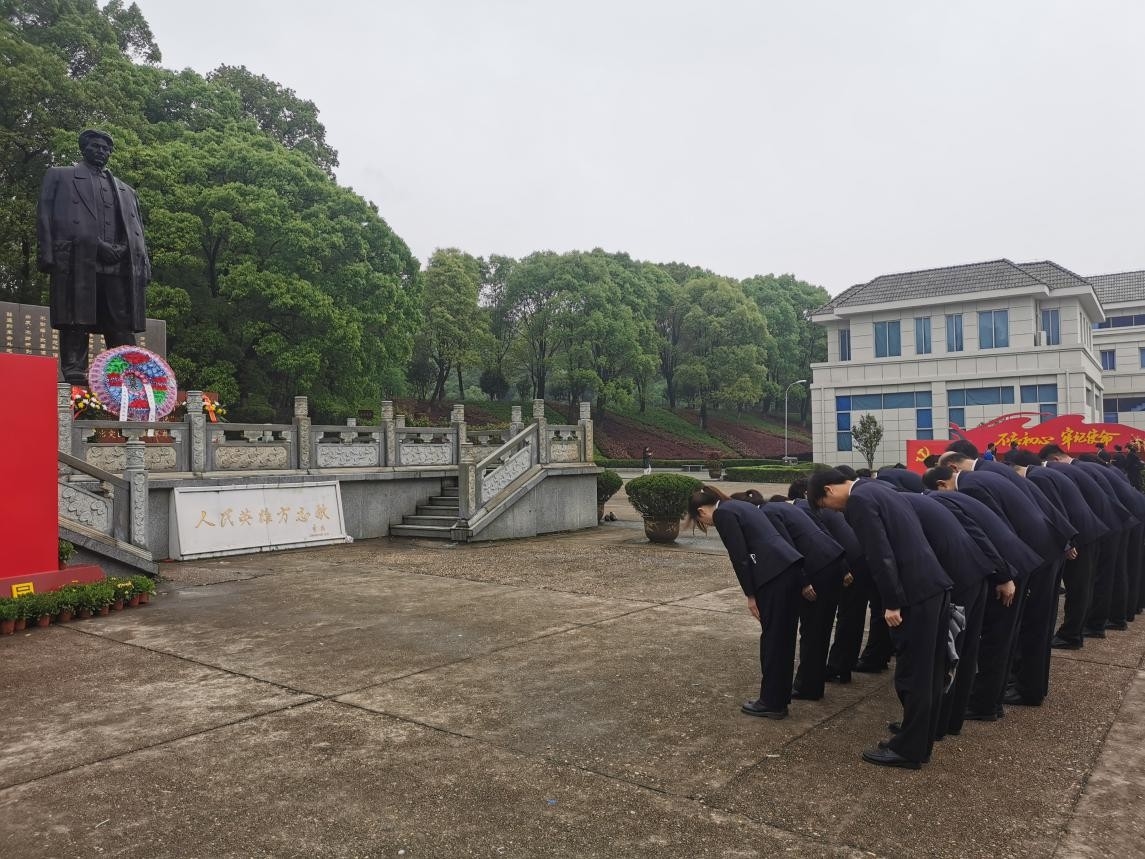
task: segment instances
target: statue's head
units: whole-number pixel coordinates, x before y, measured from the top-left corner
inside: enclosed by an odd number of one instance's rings
[[[113,138],[107,132],[96,129],[86,129],[79,134],[79,146],[85,162],[101,170],[106,166],[114,146]]]

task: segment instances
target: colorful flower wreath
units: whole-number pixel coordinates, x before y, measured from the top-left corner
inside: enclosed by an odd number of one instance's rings
[[[118,416],[119,420],[156,421],[170,414],[176,405],[177,387],[174,373],[161,357],[141,347],[128,345],[105,350],[96,357],[89,371],[89,383],[92,391],[106,409]]]

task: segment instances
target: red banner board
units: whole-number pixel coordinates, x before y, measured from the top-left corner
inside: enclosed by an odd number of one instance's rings
[[[1081,415],[1061,415],[1038,424],[1039,414],[1026,412],[1007,414],[972,429],[962,429],[952,424],[951,431],[956,438],[963,438],[971,442],[982,452],[991,441],[1002,454],[1009,451],[1015,441],[1018,446],[1036,452],[1044,445],[1056,444],[1071,453],[1095,452],[1101,443],[1112,452],[1114,445],[1124,445],[1135,439],[1145,441],[1145,431],[1115,423],[1087,423]],[[921,474],[925,469],[923,462],[928,456],[944,452],[950,440],[938,439],[934,440],[907,440],[906,445],[907,467]]]

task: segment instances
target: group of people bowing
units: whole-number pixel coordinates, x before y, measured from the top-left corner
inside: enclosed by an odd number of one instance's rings
[[[861,753],[872,764],[917,769],[930,761],[935,741],[960,733],[966,720],[993,721],[1003,716],[1005,705],[1040,706],[1049,693],[1051,648],[1080,649],[1087,638],[1105,638],[1108,630],[1123,630],[1145,606],[1145,497],[1122,470],[1093,454],[1071,455],[1058,446],[1012,450],[999,460],[980,456],[972,443],[958,439],[922,475],[904,468],[881,469],[874,477],[860,476],[846,465],[819,471],[792,484],[787,495],[766,499],[754,490],[729,496],[707,485],[690,497],[689,517],[702,530],[714,526],[725,546],[752,615],[760,622],[760,696],[741,705],[744,714],[773,719],[786,718],[791,699],[818,700],[829,681],[850,683],[852,672],[882,672],[895,655],[894,685],[902,707],[902,718],[888,724],[889,737]],[[1059,595],[1063,585],[1065,600],[1059,627]]]

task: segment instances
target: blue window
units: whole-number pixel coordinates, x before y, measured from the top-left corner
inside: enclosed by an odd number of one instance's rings
[[[874,322],[875,348],[875,357],[892,357],[901,355],[901,321],[896,321]]]
[[[879,410],[883,408],[883,398],[881,394],[865,394],[863,395],[854,395],[851,397],[852,405],[852,410],[860,411],[875,410]]]
[[[1103,419],[1105,423],[1116,423],[1119,421],[1117,412],[1104,412]]]
[[[933,428],[932,417],[932,410],[928,408],[920,408],[916,410],[916,420],[917,428],[921,430],[925,429],[929,430]]]
[[[1002,386],[1000,387],[991,387],[960,389],[952,389],[948,391],[948,403],[952,406],[973,406],[1007,404],[1015,403],[1013,386]]]
[[[1021,397],[1021,403],[1036,403],[1046,401],[1057,402],[1057,384],[1043,384],[1041,385],[1020,385]]]
[[[920,391],[915,393],[915,405],[922,407],[930,407],[932,404],[932,395],[931,391]]]
[[[911,408],[915,406],[915,392],[897,392],[883,394],[883,408],[888,409]]]
[[[1145,348],[1140,348],[1139,351],[1140,367],[1145,370]]]
[[[844,328],[839,330],[839,345],[840,361],[851,361],[851,341],[849,328]]]
[[[979,349],[1008,347],[1008,310],[979,311]]]
[[[836,411],[851,411],[851,396],[836,396]]]
[[[961,428],[965,428],[965,408],[950,408],[948,411],[949,422],[956,424]]]
[[[853,450],[853,435],[849,432],[837,432],[837,451],[848,452]]]
[[[919,440],[928,440],[933,439],[933,429],[919,429],[916,433],[916,438]]]
[[[849,432],[851,427],[851,416],[849,412],[837,412],[837,431],[843,432],[844,431]]]
[[[1049,403],[1043,403],[1039,404],[1039,412],[1042,413],[1042,423],[1057,416],[1058,413],[1056,401]]]
[[[1100,353],[1101,365],[1103,370],[1111,371],[1116,369],[1116,354],[1115,350],[1101,350]]]
[[[1041,310],[1041,329],[1045,336],[1046,345],[1060,345],[1060,312],[1058,308],[1049,308]]]
[[[932,351],[931,336],[931,326],[930,317],[915,317],[915,326],[916,354],[930,354]]]
[[[963,318],[962,314],[948,314],[945,316],[947,352],[960,352],[964,350],[963,339]]]

